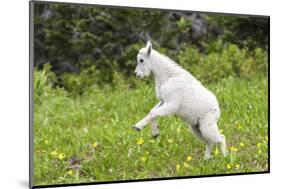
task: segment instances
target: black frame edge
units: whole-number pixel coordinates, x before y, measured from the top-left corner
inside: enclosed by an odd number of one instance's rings
[[[267,143],[268,147],[268,171],[270,174],[270,166],[271,168],[270,164],[271,160],[270,159],[270,141],[271,143],[270,136],[270,17],[268,17],[268,53],[267,51],[268,55],[268,90],[267,88],[268,92],[268,134],[267,132],[268,136],[268,145]]]
[[[191,176],[173,177],[154,178],[150,179],[126,180],[108,181],[94,182],[81,183],[63,184],[42,185],[33,186],[32,188],[48,188],[61,187],[78,186],[91,185],[110,184],[115,184],[137,182],[155,181],[159,181],[178,180],[184,179],[201,178],[222,177],[235,176],[248,175],[267,174],[271,173],[268,171],[262,171],[260,172],[251,172],[237,173],[219,174],[208,175],[198,176]]]
[[[34,175],[34,167],[33,163],[34,158],[33,137],[34,139],[33,128],[33,78],[34,58],[34,1],[30,0],[32,1],[29,1],[29,188],[33,188],[34,187],[33,183]]]

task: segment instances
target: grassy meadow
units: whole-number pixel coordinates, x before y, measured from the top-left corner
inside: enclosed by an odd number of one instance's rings
[[[213,157],[209,160],[203,160],[205,146],[191,134],[185,122],[174,116],[159,118],[160,136],[156,139],[152,139],[149,125],[140,132],[133,130],[131,126],[145,116],[157,101],[155,96],[154,87],[152,79],[137,81],[137,88],[130,88],[122,86],[113,87],[104,87],[92,86],[82,95],[74,95],[61,88],[54,88],[48,82],[48,72],[35,70],[34,79],[34,162],[34,185],[41,185],[124,180],[182,176],[190,176],[268,171],[268,96],[267,92],[268,86],[267,77],[258,75],[250,79],[242,79],[230,76],[222,79],[215,83],[206,84],[207,87],[217,95],[221,109],[221,118],[219,122],[219,128],[226,136],[229,154],[225,159],[216,146],[213,151]]]

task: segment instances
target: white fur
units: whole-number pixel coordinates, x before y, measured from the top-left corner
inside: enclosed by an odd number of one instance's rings
[[[152,135],[156,137],[159,135],[158,125],[156,119],[158,117],[173,114],[177,115],[184,119],[190,126],[192,133],[204,142],[206,143],[205,159],[209,158],[211,155],[212,148],[215,143],[220,143],[223,155],[227,154],[225,136],[220,133],[217,126],[217,122],[220,116],[220,109],[216,98],[214,94],[203,86],[197,79],[169,58],[152,49],[152,45],[149,40],[146,47],[141,49],[137,57],[138,63],[135,72],[137,76],[142,77],[148,76],[152,73],[155,79],[155,83],[156,95],[160,102],[153,108],[151,110],[147,116],[137,123],[134,127],[136,130],[140,130],[145,127],[148,123],[152,123]]]

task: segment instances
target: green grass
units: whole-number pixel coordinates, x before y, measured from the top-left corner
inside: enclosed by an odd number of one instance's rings
[[[35,185],[55,184],[120,180],[203,175],[264,171],[268,171],[268,141],[267,137],[268,133],[268,92],[267,78],[257,77],[250,80],[243,80],[230,77],[206,86],[217,95],[221,108],[221,118],[219,122],[219,127],[226,137],[230,156],[224,158],[218,150],[214,149],[213,158],[207,161],[203,159],[205,146],[192,135],[183,121],[175,116],[159,118],[160,136],[156,140],[151,137],[150,125],[140,132],[135,131],[130,127],[145,116],[157,101],[155,97],[153,85],[148,85],[141,81],[136,89],[117,88],[113,90],[109,88],[102,89],[94,87],[82,96],[74,96],[61,89],[54,89],[49,86],[39,87],[41,91],[35,91],[34,124],[34,149]],[[39,70],[35,72],[35,79],[40,76]],[[79,162],[71,164],[71,159]],[[143,139],[143,144],[136,143]],[[192,159],[186,160],[189,155]],[[35,86],[41,84],[35,82]]]

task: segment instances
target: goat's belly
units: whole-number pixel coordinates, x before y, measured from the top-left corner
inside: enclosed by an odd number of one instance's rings
[[[189,107],[185,107],[185,108],[182,107],[180,111],[176,114],[179,116],[190,124],[192,124],[196,123],[203,117],[207,114],[207,112],[211,110],[212,109],[197,109]]]
[[[216,98],[211,92],[207,90],[203,90],[204,93],[201,92],[190,95],[185,97],[177,114],[178,115],[191,124],[195,123],[196,122],[201,118],[205,116],[209,111],[214,110],[214,109],[219,110],[219,106]]]

